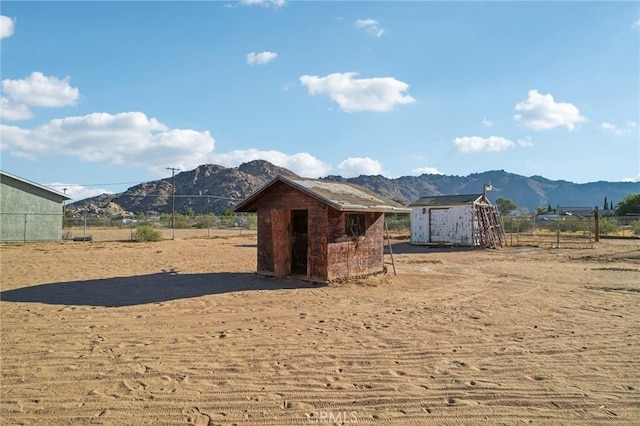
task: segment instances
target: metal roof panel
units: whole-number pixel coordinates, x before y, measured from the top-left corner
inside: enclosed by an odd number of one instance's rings
[[[235,207],[233,211],[254,211],[255,207],[254,203],[264,191],[278,182],[287,184],[315,198],[339,211],[345,211],[399,213],[410,213],[409,209],[375,192],[363,187],[346,183],[313,179],[294,179],[278,176]]]

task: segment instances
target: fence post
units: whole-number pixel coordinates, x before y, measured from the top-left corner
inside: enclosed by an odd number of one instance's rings
[[[594,210],[594,216],[595,220],[594,224],[595,234],[594,240],[595,238],[595,242],[599,242],[600,236],[599,211],[599,207],[595,205]]]
[[[555,248],[560,248],[560,212],[559,205],[558,205],[556,210],[557,214],[556,221],[556,233],[557,247]]]
[[[83,234],[83,242],[86,242],[86,236],[87,218],[87,213],[85,209],[84,215],[84,219]]]

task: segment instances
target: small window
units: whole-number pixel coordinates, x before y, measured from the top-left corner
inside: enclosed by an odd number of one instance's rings
[[[365,235],[365,214],[345,214],[345,234],[348,236],[361,236]]]

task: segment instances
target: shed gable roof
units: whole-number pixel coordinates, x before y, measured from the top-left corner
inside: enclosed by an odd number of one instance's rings
[[[305,178],[295,179],[278,176],[237,205],[233,210],[237,212],[251,212],[256,210],[256,203],[268,189],[279,183],[290,186],[326,204],[339,211],[403,213],[409,213],[410,209],[404,207],[399,204],[363,187],[346,183]]]
[[[47,192],[55,196],[60,197],[60,201],[65,200],[70,200],[70,197],[63,193],[39,184],[3,171],[0,171],[0,179],[5,183],[7,183],[7,178],[10,180],[14,180],[37,189],[43,191]]]
[[[431,196],[421,197],[409,205],[409,207],[419,207],[438,206],[451,205],[472,204],[476,202],[483,203],[489,203],[488,199],[481,194],[467,194],[465,195],[455,195]]]

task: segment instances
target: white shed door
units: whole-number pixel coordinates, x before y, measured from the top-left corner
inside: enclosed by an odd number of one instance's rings
[[[450,238],[450,226],[449,209],[430,209],[430,239],[432,243],[445,242],[449,242]]]

